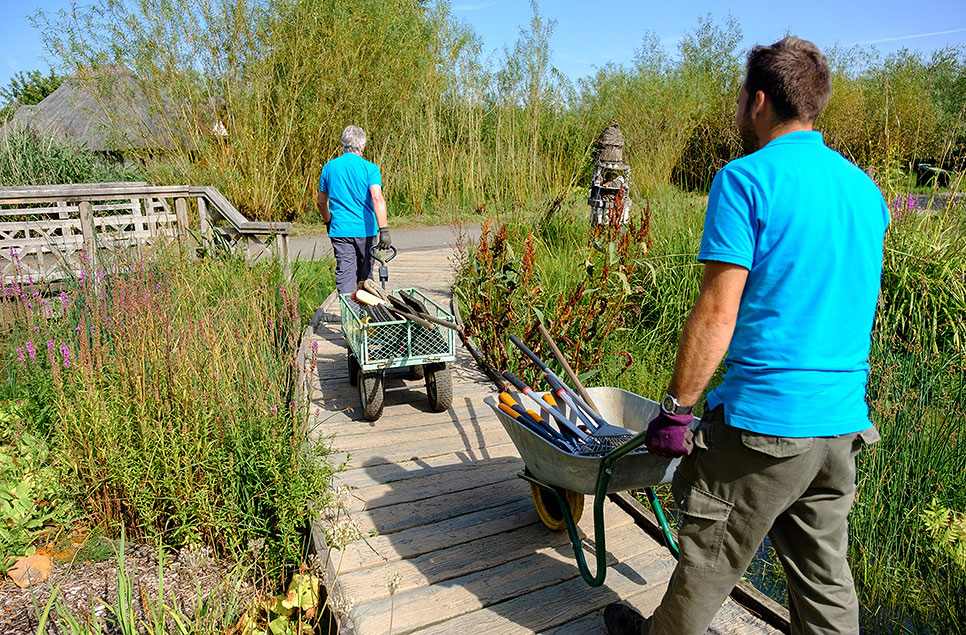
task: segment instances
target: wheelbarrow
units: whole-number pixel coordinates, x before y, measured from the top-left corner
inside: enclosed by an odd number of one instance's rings
[[[643,445],[647,425],[658,413],[658,403],[619,388],[597,387],[587,389],[600,410],[600,415],[609,422],[637,433],[604,455],[582,456],[565,451],[500,410],[498,397],[488,396],[483,400],[496,414],[525,462],[525,469],[516,475],[530,483],[533,501],[542,522],[554,531],[567,530],[581,576],[592,587],[601,586],[607,573],[603,510],[606,494],[635,489],[645,489],[669,550],[677,556],[677,546],[667,521],[651,487],[669,482],[680,460],[661,457],[647,452]],[[596,574],[592,576],[586,562],[576,526],[581,516],[585,494],[596,496],[593,507],[596,563]],[[513,393],[511,397],[530,408],[540,408],[545,419],[552,419],[541,404],[520,393]],[[580,423],[575,412],[561,404],[557,407],[576,425]],[[701,422],[696,418],[691,426],[694,430]]]
[[[451,372],[448,364],[455,361],[455,332],[423,320],[416,321],[378,311],[374,307],[358,304],[350,294],[339,294],[342,331],[349,346],[348,367],[350,384],[357,386],[364,417],[371,421],[377,420],[383,412],[386,373],[391,369],[408,367],[412,378],[424,378],[430,408],[439,413],[451,407],[453,394]],[[407,295],[425,308],[425,315],[444,321],[452,321],[452,316],[437,303],[415,288],[394,289],[390,294],[398,298]],[[380,263],[379,275],[383,290],[388,279],[388,262],[396,256],[397,250],[392,246],[390,256],[382,258],[373,247],[371,254]]]

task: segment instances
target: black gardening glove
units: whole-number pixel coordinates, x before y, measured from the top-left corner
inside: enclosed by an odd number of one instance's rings
[[[388,227],[384,227],[379,229],[379,241],[377,245],[377,249],[382,250],[387,250],[391,248],[391,239]]]

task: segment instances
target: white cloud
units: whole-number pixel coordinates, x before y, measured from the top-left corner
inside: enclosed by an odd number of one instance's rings
[[[887,42],[904,40],[928,37],[966,32],[966,28],[956,29],[936,32],[915,34],[906,35],[856,42],[856,44],[874,44]]]

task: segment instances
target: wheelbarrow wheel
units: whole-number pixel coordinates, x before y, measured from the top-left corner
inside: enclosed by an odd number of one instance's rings
[[[350,385],[355,386],[358,384],[358,374],[360,370],[359,365],[354,353],[348,353],[348,376]]]
[[[415,380],[420,380],[424,379],[425,375],[425,368],[423,364],[418,364],[409,367],[410,379]]]
[[[450,370],[445,363],[437,363],[425,365],[425,383],[430,406],[433,411],[440,412],[447,410],[452,405],[453,393],[452,379]]]
[[[357,380],[361,403],[365,419],[372,421],[378,420],[383,411],[384,405],[384,396],[383,375],[378,371],[363,371],[360,369],[357,374]]]
[[[564,516],[564,512],[561,508],[558,500],[554,493],[535,484],[530,483],[531,495],[537,512],[540,519],[546,527],[553,531],[566,531],[566,522]],[[565,495],[567,506],[575,524],[579,522],[582,515],[584,504],[584,494],[565,489]]]

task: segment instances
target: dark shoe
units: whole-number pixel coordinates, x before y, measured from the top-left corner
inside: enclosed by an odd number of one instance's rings
[[[605,607],[603,614],[606,627],[609,635],[647,635],[649,631],[649,621],[628,605],[623,603],[615,603]]]

